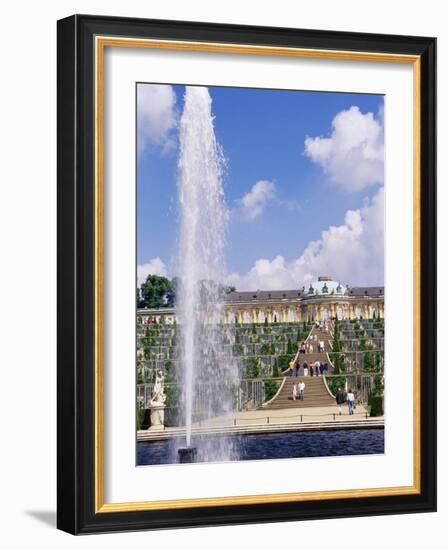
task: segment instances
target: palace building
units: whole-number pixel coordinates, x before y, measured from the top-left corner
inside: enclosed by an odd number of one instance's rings
[[[349,319],[361,318],[367,319],[384,317],[384,287],[351,287],[343,285],[328,276],[321,276],[307,287],[296,290],[254,291],[237,291],[231,292],[225,296],[224,319],[225,324],[238,323],[280,323],[324,320],[328,318]],[[176,320],[176,314],[174,308],[162,308],[158,309],[137,309],[138,322],[145,324],[151,322],[160,322],[162,318],[164,323],[173,324]]]

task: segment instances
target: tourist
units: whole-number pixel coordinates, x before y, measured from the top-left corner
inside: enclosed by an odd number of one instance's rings
[[[297,378],[299,376],[300,364],[298,360],[295,363],[295,377]]]
[[[319,368],[320,372],[320,375],[323,375],[324,373],[324,364],[321,364]]]
[[[297,384],[294,384],[293,387],[293,400],[295,401],[297,398]]]
[[[314,364],[315,375],[318,376],[320,375],[320,362],[318,361],[317,360]]]
[[[304,400],[304,398],[305,384],[303,380],[299,383],[299,398],[300,400]]]
[[[354,414],[355,404],[355,397],[353,392],[351,388],[350,388],[347,394],[347,400],[349,412],[349,415],[353,415]]]
[[[313,351],[314,349],[312,344],[309,344],[309,353],[313,353]]]
[[[323,340],[322,339],[319,343],[320,352],[324,352],[325,346],[325,344]]]
[[[343,414],[342,413],[342,405],[344,402],[344,395],[340,387],[339,389],[338,387],[335,397],[338,408],[339,415]]]
[[[303,364],[303,368],[304,376],[308,376],[308,365],[306,361]]]
[[[289,366],[289,376],[292,377],[294,372],[294,366],[295,368],[294,361],[290,361]]]
[[[314,371],[313,364],[310,364],[310,376],[312,377],[314,375]]]

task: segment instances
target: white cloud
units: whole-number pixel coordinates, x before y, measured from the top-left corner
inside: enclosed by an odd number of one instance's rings
[[[354,286],[383,284],[384,272],[384,226],[383,222],[384,212],[384,191],[381,187],[375,196],[360,209],[346,211],[344,224],[330,227],[322,232],[319,240],[311,241],[298,259],[286,261],[284,257],[278,256],[271,261],[267,259],[258,259],[247,274],[231,273],[227,278],[228,284],[234,285],[240,290],[267,290],[300,288],[317,279],[319,275],[331,275],[342,283]]]
[[[167,268],[164,262],[158,257],[151,259],[148,263],[142,264],[137,265],[137,286],[140,287],[142,283],[146,280],[146,278],[149,274],[156,275],[164,276],[168,276]]]
[[[172,85],[139,84],[138,88],[137,97],[138,131],[138,149],[140,154],[148,144],[160,146],[163,152],[167,152],[176,146],[176,141],[173,131],[177,126],[176,95]]]
[[[275,185],[273,182],[266,180],[260,180],[254,184],[249,192],[243,196],[240,202],[244,217],[249,220],[253,220],[261,215],[266,207],[269,201],[275,198]]]
[[[332,132],[330,137],[307,137],[304,142],[305,148],[304,153],[314,162],[320,165],[330,180],[350,191],[357,191],[366,187],[383,182],[384,176],[384,144],[382,111],[380,111],[377,120],[371,112],[362,114],[357,106],[353,106],[348,110],[339,112],[332,121]]]
[[[256,261],[254,265],[247,274],[243,275],[235,272],[228,275],[226,281],[230,285],[234,285],[239,290],[266,290],[289,289],[298,288],[298,283],[295,279],[292,271],[289,267],[283,256],[277,256],[271,261],[267,259],[260,259]]]

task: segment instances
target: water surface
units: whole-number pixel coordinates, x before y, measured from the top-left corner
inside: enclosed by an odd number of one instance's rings
[[[239,460],[249,460],[316,457],[379,454],[384,453],[384,429],[361,429],[359,430],[338,430],[269,434],[244,435],[232,437],[234,446],[238,450]],[[151,465],[171,463],[172,457],[176,455],[173,449],[184,445],[184,438],[175,438],[170,440],[151,442],[137,442],[137,465]],[[204,461],[204,456],[200,456],[201,438],[196,438],[199,450],[198,461]]]

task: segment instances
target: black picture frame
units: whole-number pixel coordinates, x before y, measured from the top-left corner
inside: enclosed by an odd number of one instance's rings
[[[57,484],[57,527],[72,534],[286,521],[436,511],[436,42],[436,38],[263,27],[77,15],[58,21],[58,87],[57,91],[58,139],[58,315]],[[420,443],[420,494],[345,498],[341,499],[228,505],[170,509],[103,512],[95,511],[95,340],[95,230],[94,63],[93,46],[97,35],[284,47],[414,55],[420,57],[421,83],[420,91],[421,111],[420,207],[421,225],[420,289],[421,303],[420,329],[421,341],[420,349],[425,368],[421,370]]]

